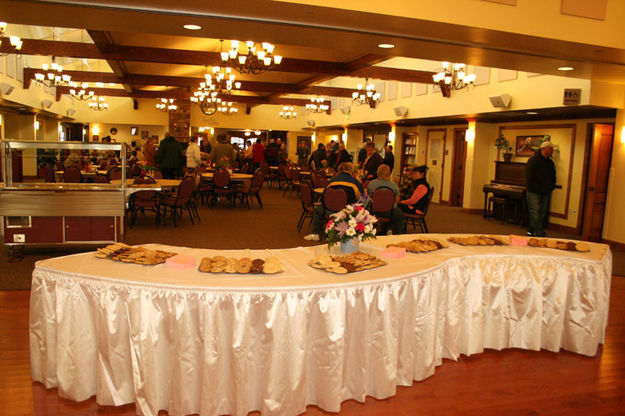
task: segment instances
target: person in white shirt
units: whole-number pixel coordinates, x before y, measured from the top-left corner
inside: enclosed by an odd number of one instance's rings
[[[190,169],[194,169],[202,163],[201,154],[200,148],[196,142],[191,141],[188,146],[186,152],[186,166]]]

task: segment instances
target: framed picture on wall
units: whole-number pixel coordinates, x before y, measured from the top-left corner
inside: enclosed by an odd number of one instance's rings
[[[94,142],[98,142],[99,140],[99,135],[93,135],[92,137],[92,141]]]
[[[143,130],[142,132],[141,130],[141,135],[142,139],[147,139],[149,136],[149,131],[145,130]]]
[[[516,136],[515,156],[520,157],[531,157],[534,153],[535,149],[539,147],[541,142],[545,136],[543,135],[529,135],[525,136]]]

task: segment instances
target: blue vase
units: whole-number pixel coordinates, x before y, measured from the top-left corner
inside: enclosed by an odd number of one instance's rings
[[[359,250],[359,244],[360,240],[357,238],[353,238],[351,239],[350,239],[345,242],[341,242],[341,252],[346,253],[352,253]]]

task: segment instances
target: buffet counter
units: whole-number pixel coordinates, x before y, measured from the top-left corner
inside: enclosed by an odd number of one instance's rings
[[[58,387],[60,396],[79,401],[95,396],[101,405],[136,404],[138,414],[155,416],[161,408],[173,415],[196,413],[204,415],[232,414],[243,415],[256,409],[264,414],[297,415],[311,404],[336,413],[342,401],[370,396],[380,399],[394,395],[397,387],[430,377],[443,358],[453,359],[491,349],[516,348],[557,351],[563,349],[590,356],[596,354],[607,326],[612,259],[607,245],[589,243],[590,251],[582,253],[546,248],[508,246],[464,247],[449,242],[449,247],[428,253],[408,254],[379,268],[346,274],[334,274],[308,266],[310,259],[329,253],[325,246],[272,250],[213,250],[147,245],[200,259],[207,256],[279,257],[285,271],[274,275],[206,274],[195,269],[170,270],[163,264],[151,266],[115,262],[86,253],[39,261],[33,273],[30,318],[30,339],[32,378],[49,388]],[[387,244],[425,235],[382,236],[370,244],[361,244],[361,250],[377,256]],[[427,238],[446,240],[450,235],[427,234]]]

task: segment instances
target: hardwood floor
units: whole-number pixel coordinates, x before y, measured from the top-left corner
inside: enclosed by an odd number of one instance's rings
[[[340,415],[377,416],[432,415],[625,415],[625,302],[625,278],[613,277],[612,284],[610,314],[605,343],[596,357],[587,357],[567,352],[554,353],[543,351],[538,352],[519,350],[489,351],[469,357],[462,357],[456,362],[447,360],[436,371],[435,375],[410,387],[400,387],[394,397],[382,400],[368,398],[364,404],[349,400],[342,405]],[[98,406],[94,398],[78,403],[60,398],[56,389],[47,390],[39,383],[33,383],[30,378],[28,330],[29,291],[0,291],[0,400],[2,404],[0,415],[50,415],[77,416],[101,414],[112,415],[135,415],[134,405],[119,407]],[[311,405],[305,415],[330,415]]]

